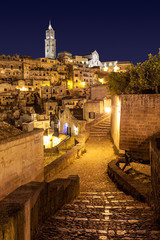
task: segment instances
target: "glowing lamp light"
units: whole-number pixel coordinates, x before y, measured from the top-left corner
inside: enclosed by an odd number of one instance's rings
[[[68,83],[68,88],[71,88],[69,89],[73,88],[73,82],[71,81],[66,82]]]
[[[61,142],[61,138],[53,137],[53,147],[57,145]]]
[[[108,71],[108,67],[105,66],[103,70],[106,71]]]
[[[74,131],[75,135],[78,135],[79,130],[78,127],[74,126]]]
[[[111,108],[110,107],[106,107],[105,110],[105,112],[109,114],[111,112]]]
[[[85,82],[81,82],[81,85],[84,86],[85,86]]]
[[[28,89],[23,86],[22,88],[17,87],[17,89],[19,89],[21,91],[28,91]]]
[[[117,72],[119,68],[117,67],[119,66],[115,66],[114,69],[115,72]]]
[[[51,143],[52,139],[50,135],[48,136],[43,136],[43,142],[45,146],[45,148],[50,148],[51,147]]]
[[[99,82],[103,83],[103,79],[99,79]]]

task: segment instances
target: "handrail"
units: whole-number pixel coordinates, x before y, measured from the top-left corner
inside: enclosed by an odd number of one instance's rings
[[[93,121],[86,124],[86,129],[91,127],[92,126],[96,125],[98,123],[96,122],[102,121],[107,118],[110,117],[110,114],[105,114],[107,113],[104,114],[101,116],[97,118]]]

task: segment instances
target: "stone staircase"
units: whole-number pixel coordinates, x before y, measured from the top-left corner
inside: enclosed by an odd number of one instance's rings
[[[38,233],[35,235],[34,240],[47,240],[51,239],[53,240],[57,239],[66,240],[102,240],[115,239],[120,240],[144,239],[148,240],[155,239],[160,239],[160,230],[158,230],[152,219],[153,214],[151,208],[144,203],[138,201],[118,190],[114,192],[81,192],[78,198],[74,200],[71,204],[67,204],[60,210],[59,210],[55,216],[51,216],[39,229]]]
[[[106,135],[110,133],[110,128],[111,124],[110,123],[110,116],[107,116],[109,117],[102,119],[104,120],[101,120],[94,125],[89,128],[90,136],[99,137],[103,137],[108,136]]]

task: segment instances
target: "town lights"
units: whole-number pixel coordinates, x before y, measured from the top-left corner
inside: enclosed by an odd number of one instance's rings
[[[67,83],[68,83],[68,88],[71,89],[73,88],[73,82],[69,80]]]
[[[23,86],[22,88],[17,87],[17,89],[19,89],[21,91],[28,91],[28,89],[27,88]]]
[[[108,71],[108,67],[105,66],[103,70],[106,71]]]
[[[118,66],[115,66],[114,68],[114,72],[117,72],[119,70]]]
[[[105,110],[105,112],[109,114],[111,112],[111,108],[110,107],[106,107]]]

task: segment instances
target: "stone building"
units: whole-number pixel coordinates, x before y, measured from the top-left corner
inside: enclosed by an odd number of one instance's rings
[[[86,122],[87,121],[83,120],[83,109],[70,109],[67,107],[65,107],[64,110],[60,111],[59,114],[59,132],[63,134],[76,136],[85,131],[85,128]]]
[[[1,81],[4,80],[8,82],[12,82],[12,83],[17,79],[21,79],[23,78],[22,73],[23,75],[22,66],[22,60],[19,55],[14,55],[13,57],[9,56],[1,55],[0,58],[0,79]]]
[[[103,62],[103,65],[102,70],[106,72],[124,72],[126,71],[128,67],[132,65],[132,63],[128,61],[106,61],[108,62]]]
[[[92,121],[98,117],[102,114],[104,113],[104,104],[103,100],[91,100],[87,101],[84,105],[83,112],[83,116],[84,120],[88,121],[86,122],[88,123]]]
[[[94,73],[91,72],[89,68],[82,66],[73,65],[73,73],[72,74],[73,78],[73,88],[84,88],[92,85],[94,81]]]
[[[103,65],[100,61],[99,59],[99,55],[97,51],[95,50],[94,52],[87,54],[83,55],[83,57],[88,59],[88,67],[92,68],[93,67],[97,66],[101,68]]]
[[[43,152],[43,130],[35,130],[28,133],[25,133],[8,124],[4,122],[0,122],[0,167],[0,199],[1,199],[20,186],[27,183],[31,181],[44,181]]]

